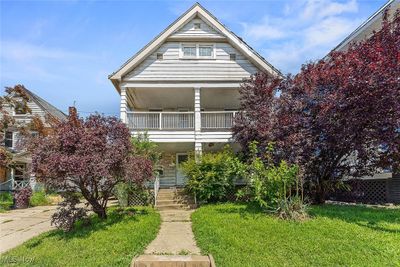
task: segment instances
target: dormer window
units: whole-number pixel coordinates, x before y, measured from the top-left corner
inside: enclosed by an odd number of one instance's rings
[[[201,29],[201,23],[194,23],[194,29],[199,30],[197,29]]]
[[[202,44],[181,44],[181,58],[196,59],[214,59],[215,57],[215,45],[213,44],[206,44],[200,43]]]

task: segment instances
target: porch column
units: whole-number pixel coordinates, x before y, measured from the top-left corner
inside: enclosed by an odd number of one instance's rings
[[[120,116],[121,120],[123,123],[127,123],[127,95],[126,88],[121,88],[120,101]]]
[[[10,178],[11,182],[10,187],[12,191],[14,188],[15,171],[15,170],[16,169],[12,168],[10,170]]]
[[[200,142],[201,126],[201,106],[200,87],[195,87],[194,90],[194,122],[195,148],[195,154],[196,160],[202,153],[202,143]]]

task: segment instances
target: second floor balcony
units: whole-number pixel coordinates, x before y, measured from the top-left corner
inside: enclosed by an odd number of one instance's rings
[[[158,112],[136,111],[127,112],[127,121],[128,125],[131,130],[194,130],[195,126],[195,112],[190,111],[186,112]],[[233,125],[234,118],[237,112],[238,111],[200,111],[201,131],[229,131]]]

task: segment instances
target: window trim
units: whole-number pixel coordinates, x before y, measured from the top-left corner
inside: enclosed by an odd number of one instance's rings
[[[215,43],[180,43],[179,50],[179,58],[182,59],[216,59],[216,47]],[[199,51],[200,46],[208,46],[212,48],[212,56],[200,56]],[[195,47],[196,49],[196,56],[184,56],[183,48],[186,46],[189,47]]]

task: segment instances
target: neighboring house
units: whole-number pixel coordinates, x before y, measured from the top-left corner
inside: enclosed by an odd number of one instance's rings
[[[340,194],[340,198],[346,198],[346,200],[358,200],[368,202],[391,202],[400,203],[400,174],[394,174],[388,170],[383,170],[379,173],[374,175],[375,176],[362,177],[360,181],[350,181],[353,185],[353,190],[351,192]],[[382,26],[382,21],[385,10],[388,10],[389,20],[400,7],[400,0],[390,0],[385,4],[339,44],[333,51],[345,51],[351,43],[362,41],[368,38],[375,32],[380,30]]]
[[[5,191],[18,189],[29,185],[34,188],[36,183],[34,178],[29,173],[29,166],[31,163],[31,157],[29,152],[27,152],[23,145],[19,144],[19,134],[18,130],[19,126],[25,126],[30,125],[33,117],[38,116],[44,123],[45,130],[51,130],[50,120],[54,122],[66,120],[67,116],[62,112],[46,101],[27,89],[25,89],[28,96],[29,96],[29,100],[27,104],[31,112],[24,112],[20,110],[8,110],[8,113],[12,115],[16,122],[17,127],[11,127],[6,130],[5,135],[4,145],[13,155],[14,168],[3,169],[5,168],[0,169],[0,190]],[[30,134],[36,134],[38,133],[32,132]]]
[[[203,152],[220,150],[224,145],[230,143],[235,148],[239,148],[238,144],[232,144],[232,135],[231,128],[235,114],[239,107],[239,87],[244,78],[260,71],[275,75],[281,75],[281,73],[256,52],[239,37],[228,29],[198,2],[187,11],[117,70],[109,78],[120,95],[120,113],[122,121],[128,125],[133,135],[147,131],[149,139],[157,143],[162,152],[160,186],[165,187],[183,186],[186,179],[178,166],[188,158],[188,153],[193,151],[197,156]]]

